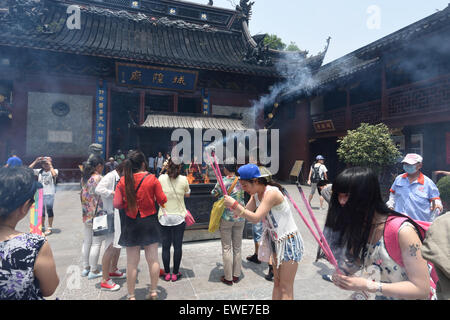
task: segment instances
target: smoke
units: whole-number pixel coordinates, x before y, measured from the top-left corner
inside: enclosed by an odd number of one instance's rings
[[[256,115],[263,111],[265,106],[274,104],[282,95],[284,99],[292,94],[299,95],[310,92],[316,85],[317,81],[313,76],[312,72],[308,64],[308,59],[297,53],[292,53],[286,52],[282,59],[276,61],[275,66],[276,70],[283,78],[283,80],[275,84],[270,88],[270,92],[260,97],[259,101],[253,100],[252,103],[252,108],[254,108]]]

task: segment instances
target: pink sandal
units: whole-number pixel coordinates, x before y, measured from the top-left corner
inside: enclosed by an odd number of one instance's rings
[[[170,273],[166,273],[168,274],[165,274],[165,279],[164,277],[165,281],[170,281],[172,277]]]

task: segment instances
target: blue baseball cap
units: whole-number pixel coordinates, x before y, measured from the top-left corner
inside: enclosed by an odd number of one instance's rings
[[[316,160],[325,160],[325,159],[322,155],[318,155],[316,158]]]
[[[259,178],[269,176],[267,175],[261,175],[261,173],[257,165],[253,164],[246,164],[248,165],[241,166],[238,170],[239,179],[246,180],[250,180],[255,178]]]

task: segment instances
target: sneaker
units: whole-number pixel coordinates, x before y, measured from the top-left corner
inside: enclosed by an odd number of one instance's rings
[[[252,256],[248,256],[246,259],[251,262],[253,262],[257,264],[261,264],[261,261],[258,260],[257,254],[253,254]]]
[[[232,286],[233,285],[233,281],[227,280],[226,281],[225,276],[222,276],[220,279],[220,281],[229,286]]]
[[[120,289],[120,285],[119,285],[115,283],[110,279],[108,279],[107,282],[102,282],[101,285],[101,290],[108,291],[116,291]]]
[[[97,278],[102,277],[102,272],[97,273],[91,272],[89,272],[88,276],[88,280],[96,279]]]
[[[111,278],[115,278],[119,279],[126,278],[126,274],[125,273],[118,270],[114,271],[116,272],[109,273],[109,277]]]
[[[89,272],[90,274],[90,269],[84,269],[81,274],[82,277],[84,277],[88,276]]]

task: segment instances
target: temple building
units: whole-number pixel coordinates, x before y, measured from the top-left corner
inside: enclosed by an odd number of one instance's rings
[[[347,130],[356,129],[362,123],[384,123],[390,128],[393,139],[402,154],[411,153],[419,153],[424,157],[423,172],[431,177],[434,170],[450,170],[450,6],[421,20],[320,67],[319,71],[312,76],[311,85],[306,88],[302,83],[287,89],[278,96],[265,115],[266,127],[280,128],[280,141],[290,141],[289,145],[281,143],[280,153],[283,157],[278,177],[285,180],[289,179],[290,171],[296,160],[304,160],[300,178],[300,182],[306,182],[311,164],[317,155],[323,155],[326,159],[325,163],[329,171],[328,176],[333,180],[346,165],[338,160],[336,151],[338,147],[337,139],[346,135]]]
[[[79,181],[80,174],[78,166],[88,156],[88,147],[93,141],[102,145],[105,158],[115,154],[119,148],[125,153],[130,149],[139,148],[148,156],[153,156],[160,152],[169,152],[172,145],[171,134],[175,128],[195,129],[200,122],[205,129],[211,127],[221,130],[241,130],[264,127],[264,115],[253,107],[253,102],[269,92],[271,86],[284,79],[277,66],[294,57],[314,73],[321,67],[327,49],[311,57],[304,51],[287,53],[269,49],[263,43],[264,35],[250,36],[249,25],[253,3],[241,0],[235,11],[212,6],[172,0],[92,0],[1,0],[0,5],[0,26],[2,33],[0,40],[0,161],[4,162],[13,148],[27,164],[39,156],[51,156],[60,172],[60,181]]]

